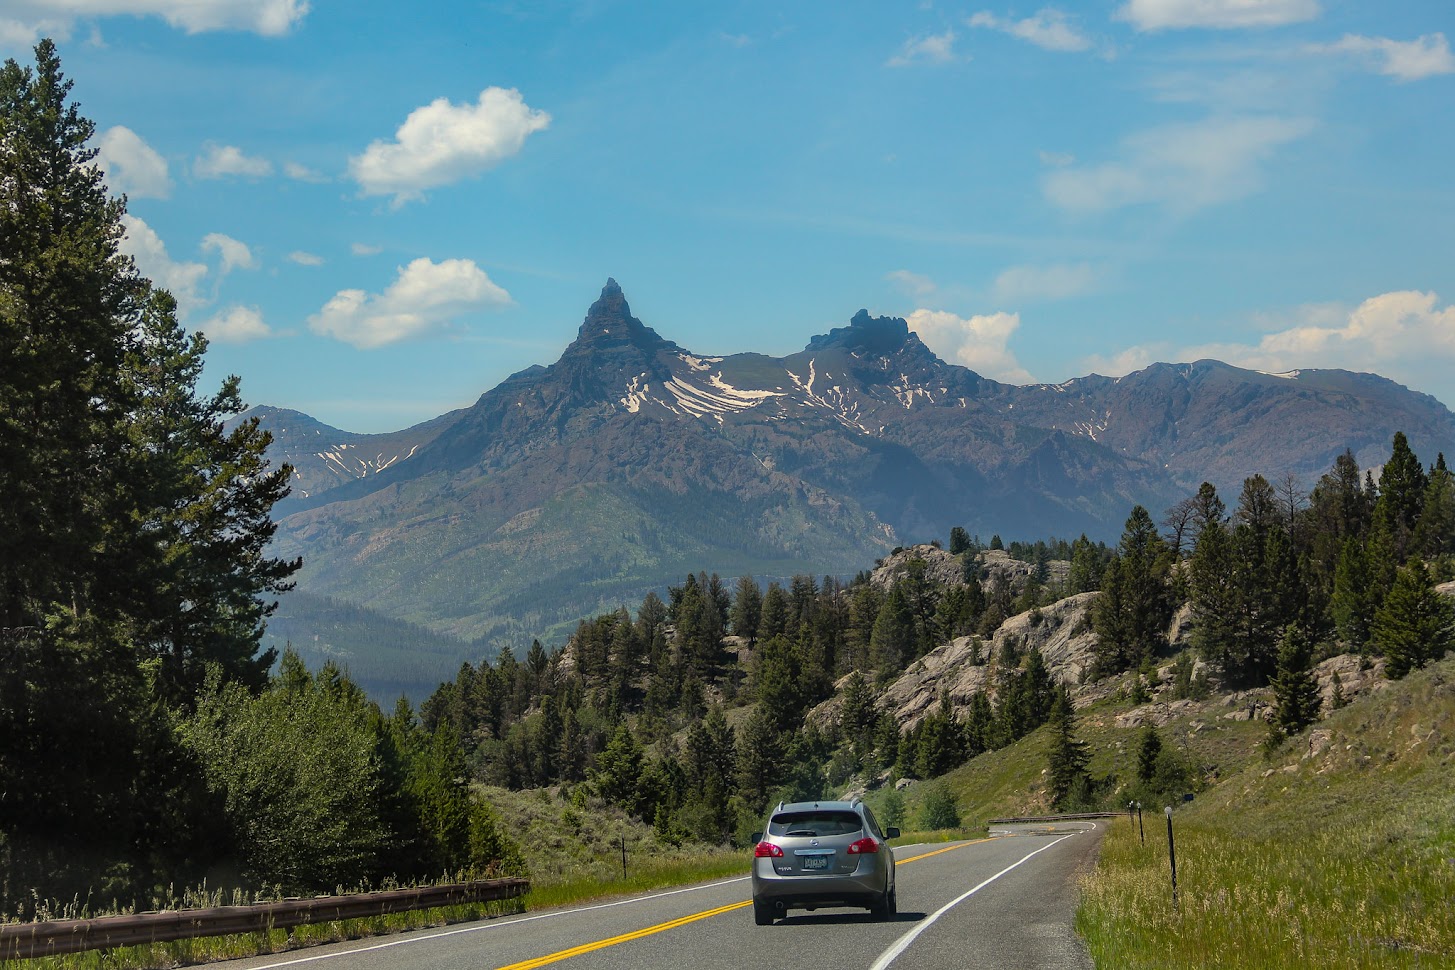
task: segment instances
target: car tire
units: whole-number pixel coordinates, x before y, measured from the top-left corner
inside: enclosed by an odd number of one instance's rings
[[[894,916],[896,911],[896,902],[893,889],[880,896],[870,905],[870,911],[873,917],[880,920],[887,920]]]
[[[773,906],[768,903],[760,902],[755,900],[753,904],[755,924],[759,926],[765,926],[772,925],[774,921],[774,917]]]

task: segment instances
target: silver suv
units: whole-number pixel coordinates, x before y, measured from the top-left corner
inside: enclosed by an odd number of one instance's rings
[[[869,808],[857,799],[849,801],[828,801],[781,804],[768,817],[765,832],[753,835],[757,842],[752,873],[754,915],[757,925],[769,925],[791,908],[813,909],[835,906],[867,907],[877,918],[890,919],[897,911],[894,853],[886,841],[901,834],[892,826],[882,831]]]

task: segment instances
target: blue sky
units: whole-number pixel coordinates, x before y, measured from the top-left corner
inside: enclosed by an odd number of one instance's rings
[[[1375,371],[1455,405],[1455,5],[1446,0],[1121,0],[1046,6],[962,3],[340,3],[299,0],[0,0],[0,55],[27,62],[36,36],[54,37],[84,113],[95,121],[108,183],[129,195],[127,248],[147,274],[179,295],[187,324],[210,335],[210,378],[239,373],[247,401],[296,408],[349,431],[390,431],[467,404],[512,372],[558,357],[608,275],[617,278],[642,321],[695,353],[790,353],[860,309],[906,317],[937,354],[1003,381],[1049,382],[1207,356],[1274,372],[1321,366]]]

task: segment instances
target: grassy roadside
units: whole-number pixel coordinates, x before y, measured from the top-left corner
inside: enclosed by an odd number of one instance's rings
[[[482,790],[522,847],[531,870],[532,888],[523,899],[428,909],[379,917],[316,924],[285,930],[203,938],[22,961],[0,961],[0,970],[153,970],[291,951],[324,943],[367,938],[637,894],[748,873],[749,860],[746,852],[690,843],[677,846],[660,843],[652,829],[594,800],[585,806],[552,791],[511,792],[501,789]],[[623,876],[621,850],[624,841],[627,851],[627,872]]]
[[[1455,965],[1455,663],[1449,659],[1332,715],[1264,761],[1243,768],[1174,816],[1180,905],[1172,907],[1165,821],[1152,816],[1145,848],[1126,825],[1110,828],[1097,870],[1086,879],[1077,924],[1099,968],[1122,970],[1200,968],[1431,968]]]

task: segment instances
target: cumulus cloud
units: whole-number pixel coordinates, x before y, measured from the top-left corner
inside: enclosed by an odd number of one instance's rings
[[[1156,349],[1148,346],[1136,346],[1124,350],[1112,356],[1093,355],[1083,359],[1082,363],[1085,373],[1113,377],[1120,377],[1148,367],[1157,360]]]
[[[363,257],[376,255],[383,251],[381,246],[356,242],[350,245],[351,251],[353,255]]]
[[[1320,7],[1317,0],[1129,0],[1113,14],[1117,19],[1129,22],[1139,31],[1194,28],[1231,29],[1280,26],[1310,20],[1320,16]]]
[[[8,16],[0,19],[0,41],[31,44],[42,35],[62,40],[68,39],[77,20],[116,16],[159,16],[171,26],[191,34],[212,31],[245,31],[267,36],[285,36],[310,10],[308,0],[12,0],[4,4]]]
[[[220,233],[210,233],[203,238],[201,247],[204,252],[217,252],[221,259],[220,274],[224,276],[236,269],[255,269],[258,265],[249,247],[242,242]]]
[[[133,198],[168,198],[172,187],[166,160],[133,131],[123,126],[113,126],[98,138],[96,163],[105,174],[109,188],[114,192],[124,193]]]
[[[908,325],[930,349],[943,358],[963,365],[985,376],[1005,382],[1022,384],[1033,382],[1033,378],[1021,365],[1008,347],[1009,340],[1020,324],[1019,314],[1002,312],[963,318],[949,312],[924,309],[917,309],[907,317]]]
[[[550,126],[550,114],[529,108],[517,90],[492,87],[482,91],[476,103],[455,105],[443,97],[411,112],[396,132],[394,142],[373,141],[362,154],[349,159],[349,174],[358,182],[363,195],[392,195],[396,206],[422,197],[423,191],[481,173],[520,151],[529,135]]]
[[[937,287],[933,280],[924,275],[901,269],[886,274],[886,278],[902,291],[912,296],[922,297],[934,292]]]
[[[193,166],[193,172],[198,178],[217,179],[228,177],[260,178],[270,175],[273,170],[272,163],[263,158],[247,156],[239,147],[209,143],[205,147],[205,153],[196,159]]]
[[[1310,52],[1349,55],[1358,59],[1380,74],[1392,77],[1401,82],[1408,82],[1438,75],[1455,73],[1455,58],[1443,33],[1437,32],[1421,36],[1415,40],[1403,42],[1381,37],[1368,37],[1349,34],[1336,43],[1309,46]]]
[[[920,64],[945,64],[955,60],[954,43],[957,35],[952,31],[947,31],[943,34],[912,38],[905,42],[898,53],[890,58],[886,63],[889,67],[904,67]]]
[[[286,161],[283,166],[284,174],[289,178],[299,181],[319,183],[328,181],[327,177],[299,163],[292,161]]]
[[[999,17],[987,11],[978,12],[968,19],[967,24],[974,28],[993,29],[1021,39],[1047,50],[1072,52],[1085,50],[1091,47],[1091,41],[1071,24],[1064,12],[1051,8],[1044,8],[1033,16],[1019,20]]]
[[[1198,122],[1163,126],[1134,134],[1123,140],[1123,160],[1092,166],[1068,167],[1049,173],[1043,183],[1044,194],[1053,203],[1072,212],[1093,212],[1140,204],[1160,204],[1183,214],[1252,194],[1262,186],[1260,165],[1278,148],[1311,132],[1315,124],[1309,119],[1255,116],[1213,118]]]
[[[204,263],[173,261],[157,233],[144,221],[134,215],[126,214],[121,217],[125,234],[120,244],[121,251],[133,258],[139,271],[155,284],[168,290],[177,300],[180,313],[184,315],[204,305],[206,301],[199,293],[199,287],[209,271]]]
[[[225,343],[239,343],[272,336],[274,332],[265,322],[257,307],[234,306],[216,315],[196,328],[211,341]]]
[[[997,302],[1013,304],[1036,301],[1049,301],[1063,299],[1090,291],[1096,285],[1096,273],[1091,265],[1083,264],[1057,264],[1042,266],[1023,265],[1007,268],[998,275],[992,288],[992,296]]]
[[[305,251],[300,250],[289,253],[287,257],[290,261],[300,265],[312,267],[323,265],[325,261],[321,256]]]
[[[308,319],[311,331],[332,337],[366,350],[440,330],[461,313],[507,306],[512,302],[508,293],[493,282],[472,260],[452,259],[437,263],[422,257],[401,268],[395,282],[381,294],[370,294],[358,289],[339,291],[319,312]]]
[[[1285,318],[1261,318],[1267,331],[1254,342],[1212,342],[1175,349],[1166,346],[1129,348],[1112,358],[1092,358],[1086,362],[1091,369],[1117,377],[1150,364],[1155,356],[1180,362],[1211,357],[1237,366],[1279,374],[1302,368],[1334,368],[1377,373],[1413,387],[1434,393],[1447,403],[1455,400],[1450,374],[1455,363],[1455,305],[1442,305],[1435,292],[1393,291],[1368,298],[1355,307],[1339,304],[1314,304],[1301,307]]]

